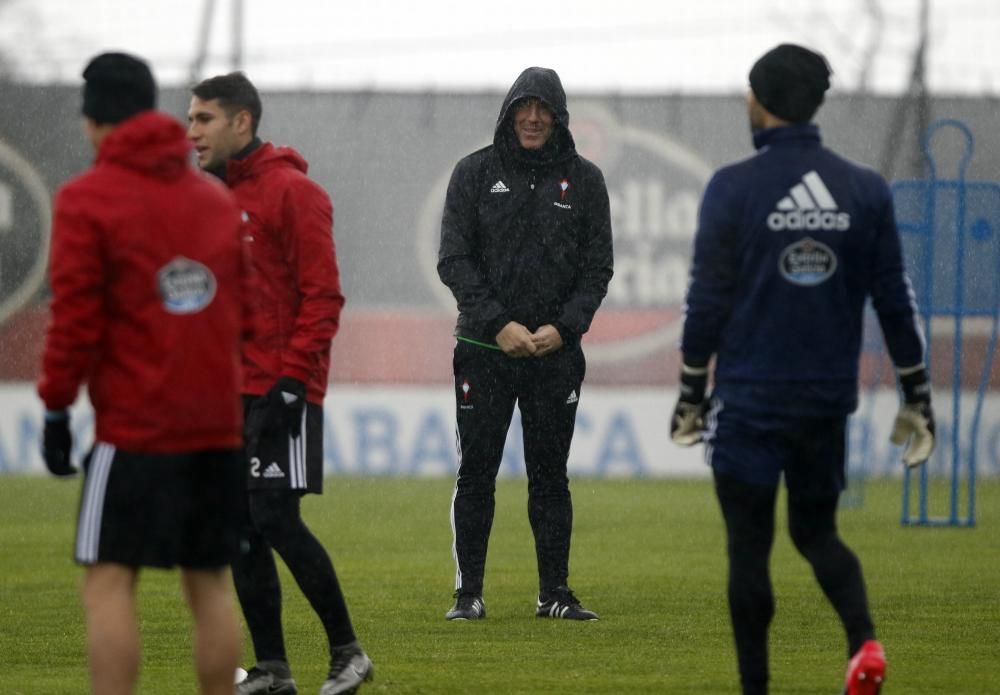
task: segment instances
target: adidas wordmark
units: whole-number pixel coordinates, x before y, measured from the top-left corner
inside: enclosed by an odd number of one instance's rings
[[[817,172],[813,170],[804,175],[801,181],[790,189],[788,195],[779,200],[774,211],[767,216],[768,227],[773,231],[792,230],[816,231],[814,230],[844,231],[850,228],[850,214],[840,211],[833,197]]]
[[[491,188],[490,192],[494,194],[499,193],[505,193],[509,192],[509,188],[506,186],[502,180],[498,180]]]

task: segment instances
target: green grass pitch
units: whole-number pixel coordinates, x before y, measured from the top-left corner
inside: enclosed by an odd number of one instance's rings
[[[737,677],[725,598],[724,540],[721,519],[708,481],[574,479],[575,525],[570,582],[585,604],[602,614],[601,622],[580,624],[534,618],[536,575],[523,480],[501,480],[486,577],[486,621],[448,624],[442,616],[450,605],[453,579],[449,514],[451,479],[330,478],[325,496],[306,499],[305,518],[333,555],[357,631],[376,665],[376,679],[362,693],[737,693]],[[890,661],[885,693],[975,695],[1000,692],[1000,481],[983,481],[978,488],[979,527],[972,529],[900,528],[900,481],[868,482],[863,507],[840,512],[841,532],[863,561],[876,625]],[[79,483],[38,477],[0,477],[0,693],[55,695],[87,692],[84,631],[77,589],[82,571],[70,562]],[[846,661],[843,637],[835,615],[786,536],[782,496],[779,500],[779,533],[771,560],[778,609],[771,633],[772,693],[838,693]],[[153,695],[196,693],[190,662],[190,626],[175,573],[147,571],[139,582],[143,661],[139,693]],[[326,646],[320,625],[282,565],[287,646],[301,693],[315,693],[325,676]],[[244,664],[253,664],[246,637]]]

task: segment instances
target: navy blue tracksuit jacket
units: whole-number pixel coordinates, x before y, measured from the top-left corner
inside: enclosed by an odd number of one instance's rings
[[[754,136],[756,155],[721,169],[709,181],[700,208],[681,347],[686,364],[703,365],[715,354],[715,394],[726,402],[781,415],[827,416],[846,415],[855,409],[865,298],[871,297],[891,357],[898,368],[922,364],[924,349],[913,294],[904,270],[890,189],[880,174],[850,162],[823,146],[816,125],[798,125],[759,131]]]

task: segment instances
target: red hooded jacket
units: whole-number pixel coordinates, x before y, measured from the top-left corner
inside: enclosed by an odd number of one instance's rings
[[[49,274],[52,298],[38,393],[49,410],[65,410],[74,400],[85,381],[96,412],[96,439],[132,452],[167,453],[241,446],[240,351],[246,309],[244,301],[247,263],[239,210],[230,193],[215,180],[191,168],[184,127],[163,113],[148,111],[122,122],[103,140],[93,167],[61,188],[56,197]]]
[[[254,338],[245,345],[243,356],[244,378],[243,393],[262,396],[282,376],[290,376],[307,384],[307,401],[321,404],[327,390],[331,342],[339,327],[339,319],[344,300],[340,286],[333,233],[333,208],[329,197],[321,187],[306,176],[308,164],[294,149],[264,143],[244,158],[227,162],[226,179],[244,213],[245,229],[249,236],[254,279]]]

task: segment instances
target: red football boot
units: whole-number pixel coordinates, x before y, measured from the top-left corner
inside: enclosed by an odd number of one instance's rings
[[[879,695],[885,677],[886,667],[886,661],[884,651],[881,644],[875,640],[867,640],[850,660],[847,671],[844,691],[844,695]]]

